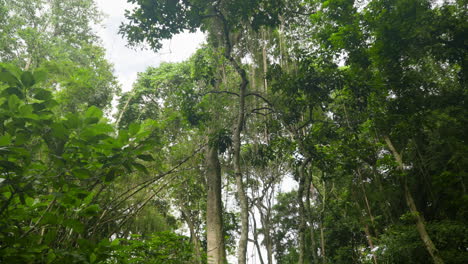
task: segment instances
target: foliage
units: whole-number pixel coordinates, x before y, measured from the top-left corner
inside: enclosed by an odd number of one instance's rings
[[[0,113],[2,122],[0,127],[1,205],[1,260],[11,263],[23,263],[35,260],[48,263],[83,263],[94,262],[105,257],[100,250],[104,246],[112,227],[108,226],[104,227],[98,220],[102,214],[106,199],[102,192],[115,179],[126,172],[130,172],[136,169],[146,171],[145,167],[138,162],[138,158],[143,158],[146,151],[142,144],[149,144],[151,131],[129,130],[116,131],[104,120],[102,111],[95,107],[91,107],[84,113],[66,114],[64,118],[53,113],[57,104],[50,91],[42,87],[45,72],[39,71],[32,72],[22,71],[12,65],[3,65],[0,76],[3,83]]]
[[[93,0],[57,0],[49,1],[37,0],[25,1],[8,0],[1,1],[0,8],[2,15],[0,41],[0,61],[10,63],[27,70],[40,68],[48,72],[48,89],[57,93],[56,100],[60,105],[62,111],[84,111],[91,106],[102,108],[109,106],[113,97],[120,89],[113,74],[113,67],[105,58],[105,52],[92,28],[93,24],[99,23],[101,14],[97,9]]]
[[[168,1],[130,0],[136,7],[125,14],[129,21],[119,29],[132,45],[147,43],[154,50],[160,49],[162,41],[182,32],[200,30],[208,32],[208,42],[186,61],[178,63],[164,63],[140,73],[132,91],[124,94],[119,102],[116,129],[103,117],[102,111],[117,90],[111,67],[90,26],[100,15],[91,1],[0,1],[0,45],[0,58],[23,68],[2,64],[0,76],[0,263],[205,263],[204,250],[209,255],[206,220],[209,191],[222,187],[222,203],[216,215],[222,217],[224,242],[229,254],[234,254],[239,230],[239,214],[243,221],[240,230],[253,225],[248,237],[264,263],[415,263],[467,263],[467,202],[466,185],[468,160],[467,135],[467,95],[466,1],[395,0],[345,1],[196,0]],[[282,183],[294,180],[293,190],[283,191]],[[187,228],[191,238],[174,233],[179,228]],[[248,197],[235,196],[234,189],[244,190]],[[209,163],[203,151],[209,149],[213,154]],[[85,14],[75,22],[69,19],[79,13]],[[237,201],[243,201],[240,215]]]
[[[189,242],[188,238],[171,232],[160,232],[152,235],[151,237],[144,239],[137,235],[133,235],[131,239],[122,239],[118,240],[119,244],[112,253],[112,257],[103,263],[134,264],[152,263],[157,264],[177,264],[192,263],[192,257],[193,251],[192,246]]]

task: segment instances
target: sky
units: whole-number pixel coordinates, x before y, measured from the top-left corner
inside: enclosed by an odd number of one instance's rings
[[[110,62],[114,64],[115,73],[122,87],[123,92],[128,91],[132,88],[132,84],[136,79],[138,72],[143,72],[149,66],[157,66],[162,62],[179,62],[189,58],[204,41],[205,37],[203,33],[199,32],[195,33],[185,33],[177,35],[171,40],[165,41],[162,49],[157,53],[150,50],[136,50],[126,47],[127,43],[118,33],[119,25],[125,21],[124,13],[126,9],[131,9],[132,6],[125,0],[95,0],[98,7],[104,14],[104,18],[102,24],[95,27],[96,32],[102,39],[103,45],[106,50],[106,57]]]

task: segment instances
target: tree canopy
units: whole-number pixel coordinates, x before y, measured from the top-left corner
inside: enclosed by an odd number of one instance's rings
[[[0,262],[13,263],[300,263],[413,263],[468,263],[467,195],[466,191],[468,162],[467,51],[467,1],[394,0],[347,1],[216,0],[129,0],[133,9],[126,11],[127,20],[119,29],[131,46],[145,45],[156,51],[162,47],[162,41],[182,32],[204,31],[208,40],[187,60],[175,63],[162,63],[139,73],[132,89],[119,97],[114,118],[104,117],[119,86],[91,25],[101,17],[92,0],[66,1],[10,1],[0,2],[0,74]]]

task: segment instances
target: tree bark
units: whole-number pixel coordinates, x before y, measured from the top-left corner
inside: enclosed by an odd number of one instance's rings
[[[312,174],[310,174],[306,179],[306,191],[307,189],[306,196],[306,209],[308,214],[309,222],[309,228],[311,244],[311,248],[313,260],[313,263],[318,263],[318,259],[316,243],[315,239],[314,220],[311,203],[311,201],[310,201],[313,188],[312,178]]]
[[[364,224],[364,229],[368,243],[368,244],[370,248],[372,252],[374,248],[374,246],[371,234],[370,233],[369,228],[367,224]],[[374,264],[378,264],[377,257],[374,251],[372,254],[372,256]]]
[[[258,242],[259,239],[258,238],[257,226],[255,216],[254,211],[250,212],[252,213],[253,229],[253,234],[254,238],[252,242],[255,244],[259,258],[261,264],[264,264],[263,256],[262,255],[261,248]]]
[[[223,230],[222,212],[221,191],[221,169],[217,152],[217,148],[209,145],[208,143],[206,154],[206,163],[207,171],[206,169],[207,183],[207,216],[206,214],[207,222],[207,251],[208,263],[213,264],[226,263],[226,257]]]
[[[320,233],[321,251],[322,261],[324,264],[327,263],[325,247],[326,246],[324,232],[324,227],[323,222],[324,222],[323,218],[326,205],[326,186],[324,181],[322,179],[322,184],[324,188],[322,196],[322,209],[320,217]]]
[[[435,264],[444,264],[443,259],[439,256],[438,251],[432,240],[427,232],[425,221],[423,217],[419,212],[413,198],[408,186],[406,177],[403,181],[404,193],[407,205],[409,208],[411,213],[415,216],[416,224],[416,228],[426,248],[432,259]],[[400,154],[396,149],[388,136],[385,136],[385,141],[387,145],[391,151],[398,165],[398,169],[404,174],[404,164],[402,158]]]
[[[298,264],[305,264],[305,235],[307,218],[306,217],[304,202],[303,197],[304,199],[304,192],[306,179],[305,172],[305,168],[310,161],[310,159],[306,159],[301,165],[298,172],[299,176],[299,184],[297,197],[299,206],[299,259]]]
[[[248,239],[249,226],[248,221],[248,204],[247,197],[245,192],[242,173],[240,159],[241,138],[240,137],[243,127],[245,111],[245,98],[247,82],[245,75],[245,71],[242,70],[243,74],[243,80],[240,86],[239,109],[237,123],[234,130],[233,141],[233,160],[235,175],[237,191],[241,212],[241,230],[239,242],[238,247],[238,264],[246,264],[247,245]]]
[[[268,264],[272,264],[273,262],[273,248],[271,234],[271,225],[270,221],[271,217],[271,204],[269,201],[268,206],[266,206],[260,201],[257,205],[259,212],[262,225],[262,232],[264,236],[264,238],[263,242],[265,246],[266,247]],[[264,214],[262,210],[266,210]]]
[[[192,220],[190,216],[189,211],[184,208],[181,209],[181,210],[183,218],[184,218],[189,228],[190,234],[190,238],[193,245],[195,251],[194,254],[194,259],[198,264],[202,264],[202,261],[200,249],[200,241],[196,233],[195,229],[195,225]]]
[[[244,70],[232,55],[232,45],[229,33],[230,33],[228,23],[223,13],[215,5],[215,9],[217,16],[220,20],[222,28],[222,34],[224,42],[224,56],[230,63],[241,78],[241,82],[239,85],[239,104],[237,121],[234,127],[232,143],[233,145],[233,162],[236,184],[240,208],[241,224],[240,239],[239,237],[237,257],[239,264],[246,264],[247,250],[249,226],[248,219],[249,215],[248,208],[248,202],[244,187],[240,158],[241,140],[241,133],[243,129],[245,114],[245,99],[248,82],[246,71]]]

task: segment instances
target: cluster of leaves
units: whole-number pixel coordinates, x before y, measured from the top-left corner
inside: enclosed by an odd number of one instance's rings
[[[93,24],[98,24],[101,18],[101,14],[93,0],[87,0],[45,1],[41,0],[19,1],[10,0],[0,2],[0,11],[2,19],[0,23],[0,60],[5,63],[10,63],[25,69],[35,69],[42,68],[48,72],[48,87],[57,93],[56,99],[63,111],[84,111],[92,105],[102,109],[110,105],[111,100],[120,88],[113,73],[112,65],[105,58],[105,51],[92,28]]]
[[[415,200],[419,215],[423,215],[428,233],[445,263],[463,263],[467,256],[458,233],[466,231],[466,161],[466,129],[466,64],[467,48],[460,46],[460,34],[466,34],[466,23],[459,19],[465,14],[463,0],[437,4],[431,1],[368,1],[358,8],[356,1],[317,1],[316,12],[309,17],[312,26],[316,31],[309,36],[315,45],[292,73],[278,65],[270,73],[271,82],[279,99],[283,122],[295,131],[299,154],[312,158],[313,164],[309,172],[314,189],[311,199],[312,207],[308,230],[320,229],[324,236],[323,241],[316,235],[316,246],[324,241],[326,252],[321,258],[334,263],[366,262],[411,263],[426,263],[432,260],[415,226],[415,213],[409,213],[402,187],[407,184]],[[392,141],[406,166],[403,173],[398,170],[395,158],[388,145],[387,140]],[[306,240],[307,248],[313,245]],[[278,210],[277,215],[286,213]],[[321,255],[320,248],[315,249]]]
[[[129,130],[116,131],[103,117],[102,111],[94,106],[83,113],[69,113],[62,116],[55,113],[57,104],[49,90],[42,87],[45,73],[40,71],[32,73],[28,71],[24,72],[11,65],[2,65],[0,76],[0,121],[0,186],[1,200],[0,213],[0,260],[10,263],[28,263],[36,260],[45,263],[93,263],[106,258],[109,249],[108,240],[116,223],[104,225],[99,221],[108,198],[113,199],[104,192],[116,178],[135,169],[146,172],[146,168],[138,160],[148,160],[152,157],[145,152],[152,139],[152,126],[133,125]]]
[[[193,249],[187,237],[176,234],[172,232],[161,232],[153,234],[150,238],[143,238],[139,235],[132,235],[132,239],[120,239],[112,242],[119,245],[115,246],[111,257],[102,263],[109,264],[142,264],[146,263],[163,264],[185,264],[192,263],[193,259],[192,260]]]

